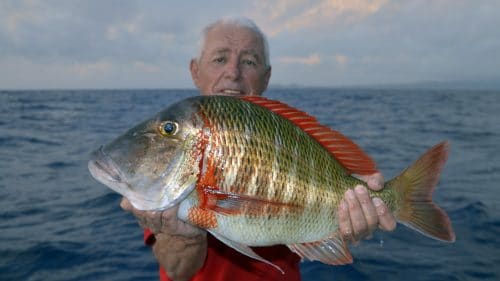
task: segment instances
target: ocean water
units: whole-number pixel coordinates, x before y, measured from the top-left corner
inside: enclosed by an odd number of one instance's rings
[[[93,179],[86,168],[90,152],[171,103],[198,93],[193,90],[122,90],[110,91],[88,90],[84,91],[0,91],[0,280],[157,280],[157,265],[149,248],[143,246],[142,233],[133,217],[119,209],[120,197]],[[434,241],[400,225],[394,233],[376,232],[371,239],[351,247],[355,259],[352,265],[334,267],[315,262],[306,262],[301,265],[304,280],[500,280],[500,118],[500,92],[487,91],[345,89],[271,89],[265,95],[284,101],[317,117],[321,122],[350,136],[374,158],[387,179],[396,175],[428,148],[444,139],[451,142],[451,154],[434,195],[435,201],[449,213],[458,240],[452,244]]]

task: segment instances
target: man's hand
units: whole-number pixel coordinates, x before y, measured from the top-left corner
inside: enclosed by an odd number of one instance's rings
[[[164,269],[171,280],[188,280],[203,266],[207,251],[207,244],[206,231],[179,220],[177,216],[178,207],[173,207],[163,211],[142,211],[135,209],[127,199],[123,198],[120,205],[124,210],[132,213],[138,220],[141,227],[150,229],[155,235],[156,242],[153,245],[153,252],[159,264]]]
[[[377,226],[381,229],[387,231],[391,231],[395,229],[396,225],[396,220],[385,204],[378,197],[370,198],[367,189],[361,185],[357,185],[354,189],[350,189],[345,193],[338,210],[339,228],[342,235],[347,241],[356,242],[368,237],[374,232]],[[384,179],[380,173],[377,173],[369,176],[358,176],[361,180],[365,181],[370,189],[375,190],[382,190]]]
[[[135,209],[127,199],[123,198],[120,204],[121,208],[128,212],[132,213],[138,220],[141,227],[150,229],[155,234],[164,233],[162,234],[176,235],[188,237],[194,237],[202,235],[205,235],[205,231],[192,225],[178,219],[177,215],[178,205],[163,211],[143,211]]]

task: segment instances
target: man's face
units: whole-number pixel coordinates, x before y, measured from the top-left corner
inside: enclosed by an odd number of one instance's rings
[[[200,60],[192,60],[190,67],[192,77],[195,84],[200,90],[202,95],[220,94],[233,95],[260,95],[267,87],[271,72],[270,67],[265,67],[263,43],[257,35],[249,28],[230,25],[217,25],[207,33]]]

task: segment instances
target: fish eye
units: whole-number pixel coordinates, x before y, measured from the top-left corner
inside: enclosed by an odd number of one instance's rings
[[[170,121],[165,121],[160,124],[159,129],[160,134],[161,134],[164,136],[172,136],[176,134],[178,130],[178,125],[176,122]]]

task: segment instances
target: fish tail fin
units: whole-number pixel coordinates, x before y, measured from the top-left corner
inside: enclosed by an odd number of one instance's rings
[[[399,209],[395,213],[397,220],[401,223],[425,235],[438,240],[450,242],[455,242],[455,234],[452,228],[451,222],[444,210],[443,210],[432,201],[432,193],[438,182],[441,171],[448,157],[449,143],[445,141],[431,148],[424,154],[412,165],[404,171],[398,176],[387,183],[394,188],[401,198]]]

